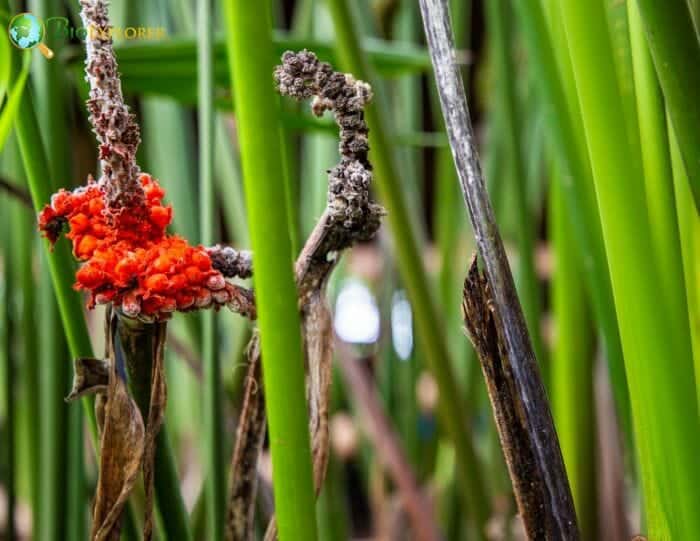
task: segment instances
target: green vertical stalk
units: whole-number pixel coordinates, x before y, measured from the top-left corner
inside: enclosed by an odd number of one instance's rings
[[[526,47],[531,60],[528,64],[534,71],[534,78],[546,109],[546,119],[550,132],[549,140],[552,149],[563,165],[561,179],[574,232],[585,270],[584,277],[591,300],[594,316],[602,335],[616,402],[625,433],[629,436],[632,430],[631,424],[628,385],[626,379],[622,349],[602,233],[601,220],[596,202],[592,176],[572,69],[560,15],[560,3],[553,0],[546,0],[551,6],[551,24],[547,24],[541,2],[514,2],[519,17]]]
[[[605,15],[601,4],[594,3],[563,2],[561,6],[584,124],[602,224],[629,383],[636,439],[638,446],[650,539],[691,539],[700,528],[700,517],[696,508],[700,475],[696,462],[700,447],[691,344],[686,312],[679,314],[674,302],[659,295],[660,271],[652,257],[653,245],[644,190],[640,181],[630,174],[629,160],[632,156],[625,131],[624,109],[617,88],[609,38],[604,27]],[[669,359],[674,360],[672,369],[668,364]],[[675,287],[682,288],[682,278]]]
[[[15,527],[16,488],[15,473],[17,469],[16,452],[16,430],[15,421],[16,417],[15,398],[15,359],[13,342],[14,332],[13,310],[14,304],[11,300],[11,293],[13,289],[13,281],[12,270],[8,265],[4,265],[4,280],[2,291],[2,323],[0,330],[2,357],[4,364],[5,387],[3,391],[5,402],[5,430],[7,437],[5,444],[7,451],[7,476],[5,480],[5,489],[7,497],[5,535],[7,539],[12,540],[16,538]],[[6,232],[2,241],[2,251],[3,261],[10,261],[9,220],[5,218],[3,225]],[[2,198],[0,207],[8,215],[9,204],[6,198]]]
[[[46,259],[41,260],[39,327],[42,368],[40,374],[41,441],[40,454],[42,489],[40,493],[40,512],[34,513],[41,521],[38,539],[49,541],[70,537],[68,533],[84,537],[85,533],[81,530],[70,532],[64,531],[64,522],[84,527],[84,482],[82,413],[79,407],[68,408],[63,399],[69,384],[70,361],[66,344],[62,334],[56,300],[52,290]],[[33,79],[35,84],[37,113],[43,120],[41,128],[51,174],[50,181],[52,190],[57,190],[61,183],[68,183],[72,176],[69,145],[70,139],[67,128],[67,100],[64,71],[59,62],[35,62],[33,66]],[[62,3],[56,0],[36,0],[31,3],[32,12],[44,19],[62,14]],[[53,36],[47,35],[47,45],[56,51],[63,45]],[[68,450],[74,439],[76,444],[72,450],[80,456],[68,458]],[[69,412],[76,417],[74,424],[67,423]],[[62,437],[67,429],[69,437]]]
[[[605,7],[611,44],[617,76],[619,93],[622,99],[630,149],[633,154],[630,161],[630,169],[635,171],[635,176],[641,178],[643,174],[640,138],[633,64],[631,39],[639,38],[643,39],[643,34],[632,35],[633,30],[628,19],[628,11],[627,7],[636,1],[620,2],[616,0],[603,0]],[[641,31],[639,28],[633,31]]]
[[[202,343],[204,422],[204,451],[206,468],[207,520],[208,539],[219,541],[223,539],[224,526],[225,474],[223,455],[223,428],[221,406],[220,356],[217,347],[217,330],[214,310],[209,310],[202,314]],[[197,6],[198,48],[198,91],[200,214],[201,243],[211,246],[215,241],[216,202],[214,192],[213,172],[214,126],[213,87],[214,82],[211,26],[212,16],[211,0],[198,0]]]
[[[392,111],[393,125],[397,132],[406,133],[414,131],[421,131],[422,113],[422,94],[419,75],[403,76],[392,84],[391,90],[393,106]],[[421,215],[422,203],[422,174],[420,148],[407,147],[397,149],[399,165],[410,213],[416,216]],[[415,43],[419,40],[417,35],[420,28],[420,21],[417,3],[404,2],[395,16],[393,39],[406,43]]]
[[[376,185],[382,202],[387,207],[387,219],[391,227],[400,272],[411,302],[416,321],[418,340],[440,389],[440,417],[455,447],[462,498],[479,534],[483,535],[481,526],[487,521],[489,504],[481,476],[481,469],[473,447],[467,421],[469,416],[454,375],[441,319],[428,287],[428,279],[418,246],[414,225],[417,219],[410,216],[400,182],[387,127],[384,108],[374,104],[367,109],[366,116],[370,129],[371,160],[375,168]],[[354,74],[357,78],[373,83],[376,79],[371,75],[367,61],[360,47],[355,25],[346,0],[328,0],[336,34],[338,56],[342,68]]]
[[[262,351],[265,394],[270,436],[275,500],[279,538],[283,541],[313,541],[318,538],[312,477],[308,423],[305,398],[303,363],[297,298],[292,266],[293,258],[290,244],[282,160],[279,101],[271,81],[274,60],[270,6],[268,2],[258,4],[243,0],[228,0],[224,2],[229,60],[231,68],[252,247],[255,255],[255,286]]]
[[[688,302],[688,307],[696,377],[700,370],[700,217],[693,202],[685,169],[675,136],[667,116],[667,123],[675,192],[685,280]]]
[[[28,497],[29,505],[37,512],[33,516],[33,530],[40,534],[41,498],[42,481],[39,469],[41,444],[40,415],[39,370],[40,366],[37,343],[34,335],[37,321],[36,302],[36,286],[34,278],[32,250],[34,243],[34,221],[27,209],[16,201],[8,201],[7,209],[11,231],[8,269],[13,275],[14,288],[10,293],[10,302],[14,302],[13,307],[17,337],[14,342],[16,363],[22,367],[15,383],[15,392],[23,407],[18,411],[22,412],[15,420],[20,426],[18,433],[24,436],[19,439],[19,457],[26,457],[26,461],[20,460],[17,467],[20,490],[27,485],[29,489]],[[22,168],[14,138],[10,138],[6,147],[5,171],[13,178],[22,179]],[[28,485],[23,482],[26,478]]]
[[[540,299],[538,281],[534,266],[534,235],[532,214],[528,202],[527,179],[523,145],[519,140],[522,128],[519,118],[515,83],[513,79],[515,68],[512,58],[514,52],[511,29],[507,25],[510,17],[504,0],[492,0],[486,3],[486,12],[489,34],[492,40],[491,59],[495,74],[498,105],[502,110],[501,116],[507,151],[511,161],[512,182],[515,189],[515,210],[517,214],[518,266],[519,295],[521,299],[535,354],[541,364],[544,360],[539,321],[540,315]]]
[[[598,536],[596,477],[595,465],[596,457],[596,440],[593,383],[594,338],[588,315],[588,306],[579,255],[576,248],[561,181],[554,180],[561,172],[556,164],[551,169],[553,181],[550,186],[551,236],[554,256],[553,295],[553,309],[555,320],[555,339],[551,367],[551,387],[554,418],[581,530],[581,539],[594,539]]]
[[[386,348],[386,364],[391,366],[393,374],[387,374],[391,378],[387,383],[395,389],[396,399],[390,410],[400,428],[401,438],[409,460],[413,467],[420,463],[418,430],[419,422],[419,413],[415,398],[415,392],[421,354],[416,352],[415,344],[408,358],[400,358],[391,346]],[[394,103],[393,111],[394,124],[399,132],[421,131],[423,94],[419,76],[406,76],[393,83]],[[399,148],[400,158],[403,165],[402,177],[406,179],[406,189],[412,214],[420,216],[422,207],[423,162],[421,148]],[[394,20],[393,39],[407,43],[418,43],[420,39],[420,17],[417,3],[402,2]],[[384,281],[390,321],[396,304],[406,302],[400,284],[396,284],[394,279],[388,279]],[[457,321],[459,310],[454,302],[446,306],[446,320]],[[456,308],[455,312],[448,312],[447,306]],[[395,278],[396,271],[392,270],[391,277]],[[459,343],[464,344],[463,335]],[[458,296],[454,295],[455,302]]]
[[[67,341],[72,357],[92,357],[92,348],[80,298],[73,290],[74,276],[74,265],[68,244],[60,241],[51,251],[48,242],[43,242],[47,257]],[[27,89],[24,94],[15,124],[17,139],[35,209],[38,213],[49,200],[52,194],[52,188],[49,182],[51,176],[47,159],[42,146],[38,122],[34,111],[31,91]],[[96,425],[94,421],[94,412],[89,402],[85,399],[84,403],[91,419],[94,433],[96,433]]]
[[[646,195],[652,239],[656,261],[661,271],[665,297],[672,303],[674,313],[683,313],[686,304],[685,285],[683,278],[681,251],[669,144],[667,135],[664,102],[642,26],[641,18],[635,2],[627,2],[629,21],[639,126]]]
[[[700,134],[697,128],[700,124],[700,104],[697,99],[696,89],[700,87],[700,46],[693,22],[689,6],[686,1],[659,2],[655,0],[637,0],[657,74],[664,94],[688,176],[696,206],[700,212]]]
[[[65,519],[65,531],[66,539],[85,539],[87,535],[87,511],[85,503],[85,491],[84,468],[85,461],[84,440],[84,419],[83,410],[76,405],[69,409],[67,423],[67,462],[63,465],[69,478],[66,486],[65,501],[66,514]],[[53,314],[57,319],[52,323],[56,328],[57,335],[61,329],[61,321],[57,309]],[[133,525],[133,520],[128,518],[127,525]],[[51,286],[50,282],[43,285],[47,289]],[[65,338],[61,335],[60,340],[65,344]],[[135,539],[135,536],[131,536],[126,539]],[[52,289],[51,294],[55,300],[55,296]],[[41,324],[49,324],[48,321]]]

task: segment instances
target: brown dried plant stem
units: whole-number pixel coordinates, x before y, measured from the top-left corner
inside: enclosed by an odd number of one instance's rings
[[[478,288],[468,289],[466,301],[475,308],[466,314],[475,318],[485,310],[492,315],[504,374],[509,378],[508,392],[517,413],[515,419],[505,411],[497,411],[503,403],[492,395],[496,418],[505,421],[498,424],[502,442],[521,441],[510,438],[515,433],[520,434],[533,454],[525,470],[509,469],[516,491],[531,479],[541,479],[542,513],[547,517],[544,525],[547,539],[578,540],[579,536],[573,502],[552,417],[508,263],[481,172],[464,89],[455,57],[453,35],[446,0],[420,0],[421,12],[450,143],[465,201],[476,237],[477,247],[483,260],[489,287],[489,306],[483,305],[484,296],[469,298],[470,291],[483,291]],[[468,326],[482,334],[477,320],[468,322]],[[517,496],[519,505],[529,500],[524,493]],[[506,449],[506,456],[518,454],[519,449]],[[482,358],[482,366],[487,367],[490,357]],[[497,382],[490,381],[489,388],[498,388]],[[521,506],[523,517],[530,510]],[[483,335],[489,340],[495,340],[495,335]],[[492,374],[484,368],[487,380]]]

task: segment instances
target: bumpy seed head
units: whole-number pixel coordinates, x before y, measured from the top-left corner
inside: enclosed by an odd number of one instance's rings
[[[340,129],[339,150],[341,161],[329,171],[328,207],[332,220],[342,225],[346,232],[347,242],[369,239],[376,232],[383,209],[371,202],[370,191],[372,168],[368,158],[369,147],[368,128],[363,111],[372,98],[371,87],[367,83],[357,80],[351,75],[333,71],[329,64],[319,61],[315,54],[304,50],[299,52],[286,52],[282,57],[282,64],[275,69],[275,80],[281,94],[290,96],[299,100],[312,98],[311,106],[313,114],[320,116],[327,110],[332,112]]]
[[[148,320],[167,319],[172,312],[227,305],[238,296],[237,287],[227,282],[221,272],[215,268],[207,250],[200,246],[191,246],[184,238],[167,234],[166,230],[172,219],[172,209],[161,202],[165,193],[158,183],[148,175],[140,174],[140,186],[144,195],[144,213],[124,213],[109,216],[106,212],[107,198],[104,186],[94,181],[71,192],[62,190],[53,196],[50,204],[39,215],[39,227],[53,243],[56,239],[58,231],[67,223],[68,229],[67,238],[72,241],[74,256],[83,263],[76,274],[76,288],[90,293],[88,306],[110,303],[121,309],[124,315]]]

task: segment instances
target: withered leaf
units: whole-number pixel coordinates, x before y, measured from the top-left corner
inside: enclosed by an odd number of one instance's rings
[[[106,393],[109,385],[109,362],[103,359],[87,358],[79,358],[74,360],[74,377],[71,391],[65,400],[69,402],[81,397],[92,394],[101,393]]]
[[[129,378],[129,385],[145,423],[144,446],[142,462],[145,496],[145,503],[143,535],[145,541],[150,541],[153,535],[154,465],[156,438],[163,424],[167,399],[167,391],[165,373],[164,354],[167,326],[166,322],[145,323],[136,319],[130,318],[116,311],[118,341],[123,351],[126,370]]]
[[[136,481],[141,464],[144,449],[145,431],[143,420],[137,405],[128,392],[125,379],[124,361],[120,346],[114,339],[115,320],[111,322],[108,335],[110,369],[106,401],[104,405],[104,419],[101,437],[100,469],[94,506],[91,539],[98,541],[119,539],[121,512]]]

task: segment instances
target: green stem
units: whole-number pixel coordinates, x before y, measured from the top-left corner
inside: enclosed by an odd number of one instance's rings
[[[661,271],[661,278],[665,296],[673,305],[674,312],[683,313],[687,302],[683,277],[681,250],[669,143],[667,134],[664,102],[647,43],[643,33],[641,17],[635,2],[628,2],[629,21],[637,105],[641,146],[641,155],[643,167],[649,220],[652,225],[651,238],[657,263]],[[678,287],[678,279],[682,287]]]
[[[554,248],[553,307],[556,328],[551,367],[551,384],[553,413],[580,526],[582,539],[595,539],[598,532],[596,486],[596,441],[593,380],[594,339],[588,315],[588,303],[583,281],[579,254],[576,249],[561,180],[553,180],[562,173],[557,165],[553,165],[550,202],[551,214],[551,240]]]
[[[203,374],[205,476],[207,499],[207,537],[213,541],[222,541],[224,533],[225,470],[223,455],[223,427],[221,405],[220,357],[217,347],[217,332],[215,314],[211,309],[201,314],[202,328],[202,352]],[[213,62],[211,22],[212,11],[211,0],[198,0],[197,6],[198,48],[198,68],[199,90],[198,94],[200,217],[201,242],[206,246],[215,243],[216,202],[213,178],[214,152]]]
[[[600,216],[598,211],[576,92],[564,33],[559,15],[559,3],[552,0],[547,1],[552,4],[552,24],[548,25],[540,2],[514,2],[521,24],[525,44],[532,61],[527,64],[534,70],[534,77],[543,101],[547,105],[546,116],[550,131],[549,142],[563,166],[562,174],[555,181],[561,181],[574,233],[585,269],[584,278],[591,301],[596,322],[603,336],[604,346],[617,406],[625,434],[631,439],[630,403],[621,342],[617,322],[606,253],[604,248]],[[560,52],[559,56],[555,58],[555,51]]]
[[[244,179],[252,245],[255,256],[255,286],[262,351],[265,394],[270,436],[275,500],[279,538],[284,541],[314,541],[317,537],[314,491],[312,477],[308,422],[305,397],[304,373],[296,289],[294,283],[282,160],[279,100],[271,83],[274,57],[270,8],[269,3],[256,4],[245,0],[229,0],[224,3],[229,57],[231,65]]]
[[[8,201],[7,210],[12,228],[17,230],[11,238],[9,259],[13,264],[8,267],[9,272],[14,273],[12,282],[16,285],[10,294],[10,302],[14,301],[15,323],[17,335],[14,355],[18,364],[22,367],[21,374],[15,383],[16,393],[21,398],[25,415],[21,415],[14,420],[20,423],[19,434],[27,434],[18,440],[29,443],[27,447],[19,447],[20,451],[27,454],[27,463],[31,465],[39,464],[42,441],[39,410],[41,401],[38,344],[34,336],[37,322],[37,307],[36,284],[34,279],[32,249],[34,245],[33,227],[34,223],[33,217],[26,208],[15,201]],[[41,472],[34,465],[24,469],[17,464],[18,470],[26,473],[29,489],[29,505],[37,511],[33,516],[33,530],[38,537],[41,532],[41,495],[43,486]],[[21,161],[14,138],[9,140],[6,149],[5,169],[11,176],[19,179],[23,178]],[[19,474],[20,479],[26,476]]]
[[[522,129],[517,102],[515,82],[513,78],[515,74],[515,67],[512,57],[514,53],[512,34],[507,24],[510,19],[505,0],[492,0],[486,3],[486,13],[490,36],[492,40],[491,57],[495,73],[496,98],[499,106],[502,110],[501,115],[507,152],[510,157],[512,181],[515,189],[515,208],[517,216],[518,264],[519,285],[518,292],[521,299],[535,354],[542,367],[544,359],[539,320],[541,307],[538,281],[534,265],[534,243],[533,216],[528,204],[527,177],[524,156],[524,145],[519,139]]]
[[[440,390],[440,417],[456,449],[458,470],[463,501],[477,527],[478,537],[483,537],[482,528],[489,516],[489,505],[481,475],[482,469],[473,447],[468,422],[470,418],[454,376],[441,319],[428,287],[429,282],[418,246],[414,225],[416,218],[410,216],[400,182],[387,129],[388,125],[384,117],[385,108],[372,104],[365,113],[370,129],[371,159],[375,167],[375,178],[380,198],[387,209],[387,216],[393,235],[399,268],[411,302],[421,348],[436,379]],[[338,47],[337,53],[342,68],[352,73],[358,78],[372,83],[376,79],[371,76],[366,57],[360,47],[356,28],[345,0],[329,0],[328,4],[333,19]]]
[[[40,342],[42,362],[46,364],[41,373],[41,472],[42,483],[40,513],[34,513],[41,518],[41,541],[51,541],[63,538],[69,532],[64,532],[64,522],[84,526],[84,466],[82,462],[82,449],[84,437],[83,426],[72,427],[68,422],[69,409],[63,399],[69,384],[70,374],[70,362],[68,349],[62,334],[56,299],[52,290],[46,260],[42,257],[40,326],[39,331],[42,335]],[[72,177],[69,146],[70,138],[67,127],[65,79],[62,64],[55,62],[35,62],[33,66],[33,79],[35,84],[37,115],[43,120],[41,129],[51,174],[50,181],[52,190],[57,190],[61,181],[65,182]],[[31,4],[32,12],[44,19],[61,13],[62,6],[59,0],[34,0]],[[65,467],[69,447],[75,438],[74,452],[79,452],[79,460],[68,459],[69,467]],[[62,45],[49,33],[45,43],[56,51]],[[76,405],[74,416],[76,422],[83,418],[79,409]],[[64,430],[73,428],[68,437],[63,437]],[[77,531],[73,534],[84,536],[84,532]],[[79,498],[72,501],[69,495]]]
[[[16,449],[16,440],[15,375],[15,358],[13,341],[14,333],[14,304],[11,300],[13,285],[12,270],[7,265],[4,269],[4,282],[2,290],[2,323],[0,327],[2,342],[2,354],[4,365],[5,387],[3,391],[5,402],[5,431],[7,435],[6,445],[7,453],[7,474],[5,480],[5,490],[7,495],[5,537],[12,541],[16,538],[15,520],[16,498],[16,481],[15,474],[17,470]],[[3,250],[3,260],[7,260],[10,253],[9,234],[6,234],[2,244]],[[8,214],[9,202],[5,199],[2,203],[2,209]],[[10,229],[10,220],[5,219],[3,225],[8,232]]]
[[[691,334],[696,376],[696,383],[700,372],[700,216],[697,212],[693,202],[687,177],[673,129],[670,125],[670,120],[667,115],[667,122],[677,210],[685,279],[688,302],[688,309],[692,332]]]
[[[193,537],[191,533],[187,511],[181,495],[181,490],[175,457],[166,426],[163,426],[157,437],[154,463],[155,471],[154,480],[156,497],[164,531],[168,540],[177,541],[192,541]]]
[[[678,312],[675,300],[682,293],[677,290],[669,300],[659,293],[661,274],[655,260],[649,256],[654,250],[644,191],[630,169],[629,160],[632,155],[625,128],[624,108],[617,87],[609,37],[604,27],[605,15],[601,5],[564,1],[561,6],[583,119],[607,253],[629,384],[636,438],[639,454],[650,539],[691,539],[700,528],[700,519],[696,507],[700,482],[700,471],[694,466],[700,450],[695,386],[687,311]],[[675,287],[682,290],[683,279],[681,275]],[[673,370],[665,363],[664,359],[673,359]]]
[[[645,26],[648,43],[653,57],[656,70],[667,104],[688,176],[696,207],[700,212],[700,135],[697,128],[700,124],[700,104],[697,99],[696,89],[700,87],[700,47],[688,3],[684,1],[660,2],[656,0],[636,0]]]

